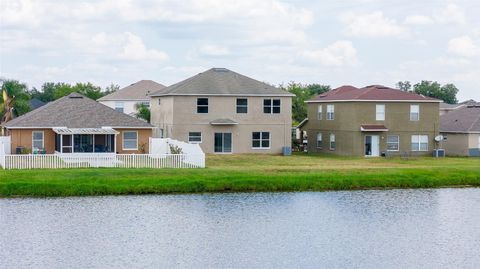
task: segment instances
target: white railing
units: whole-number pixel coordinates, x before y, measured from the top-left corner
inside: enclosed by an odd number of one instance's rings
[[[34,155],[30,154],[26,155],[0,155],[0,165],[5,169],[49,169],[72,168],[114,167],[117,168],[205,168],[205,154],[194,155],[188,154],[163,154],[159,155],[149,154],[72,154],[42,154]]]

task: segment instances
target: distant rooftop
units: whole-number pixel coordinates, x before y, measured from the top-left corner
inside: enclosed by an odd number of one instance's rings
[[[480,133],[480,103],[469,103],[468,105],[461,107],[446,114],[440,117],[440,132],[466,133]]]
[[[141,80],[110,94],[98,99],[98,101],[126,101],[130,100],[137,101],[135,100],[142,101],[149,101],[149,94],[160,90],[165,88],[166,86],[151,80]]]
[[[416,94],[414,93],[402,91],[398,89],[391,88],[381,85],[372,85],[361,88],[357,88],[353,86],[346,85],[316,96],[306,102],[318,102],[353,101],[379,101],[392,102],[396,101],[403,102],[407,101],[418,102],[441,102],[441,100]]]
[[[268,84],[248,77],[224,68],[213,68],[201,73],[151,94],[152,97],[159,96],[182,95],[219,95],[242,96],[293,96],[293,94]]]

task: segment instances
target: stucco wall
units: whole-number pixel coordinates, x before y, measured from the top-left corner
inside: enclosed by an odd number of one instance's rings
[[[206,153],[214,153],[214,132],[232,132],[232,153],[282,153],[282,147],[291,145],[291,97],[264,97],[220,96],[206,96],[209,100],[209,109],[208,113],[202,114],[197,113],[197,96],[175,96],[173,97],[161,97],[161,104],[158,105],[158,97],[152,98],[152,124],[160,128],[164,129],[165,136],[182,141],[188,141],[188,132],[202,132],[202,142],[200,145]],[[270,141],[271,145],[270,149],[252,149],[252,132],[270,132],[271,137]],[[281,103],[280,114],[267,114],[263,113],[263,100],[267,98],[280,99]],[[236,113],[236,98],[248,98],[248,113],[244,114]],[[239,123],[235,125],[221,126],[211,125],[210,122],[217,119],[225,119],[225,117]]]
[[[479,146],[478,141],[480,134],[453,133],[441,133],[446,136],[447,136],[447,140],[443,142],[443,146],[446,151],[446,155],[451,156],[469,156],[473,153],[475,153]]]
[[[138,112],[137,111],[135,107],[136,104],[142,102],[140,101],[118,101],[119,102],[123,102],[124,104],[124,113],[129,115],[133,115]],[[117,101],[99,101],[99,103],[103,104],[111,108],[115,109],[115,104]]]
[[[323,114],[322,120],[318,120],[317,113],[319,103],[308,103],[308,116],[309,120],[303,129],[307,131],[308,139],[308,148],[310,152],[330,152],[341,155],[364,156],[365,148],[365,135],[380,135],[380,152],[386,151],[387,139],[387,135],[398,135],[400,140],[399,151],[392,154],[398,154],[411,151],[411,135],[428,135],[429,139],[429,148],[428,152],[417,152],[417,154],[424,155],[430,155],[435,146],[434,137],[438,134],[439,118],[439,103],[404,103],[348,102],[337,102],[333,103],[321,103]],[[387,132],[361,132],[360,129],[363,124],[385,125],[390,130]],[[420,107],[420,117],[419,121],[410,121],[410,104],[418,104]],[[376,121],[376,104],[385,104],[385,121]],[[328,144],[331,133],[335,134],[337,147],[334,151],[329,150]],[[324,148],[319,150],[316,146],[316,139],[318,131],[323,134]],[[334,104],[334,120],[327,120],[327,104]]]

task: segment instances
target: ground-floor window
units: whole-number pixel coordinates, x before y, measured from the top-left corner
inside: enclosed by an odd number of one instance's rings
[[[257,149],[266,149],[270,148],[270,132],[253,132],[252,135],[252,148]]]
[[[387,150],[390,151],[399,151],[399,136],[397,135],[390,135],[388,136],[387,137]]]
[[[214,152],[219,153],[231,153],[232,149],[232,134],[230,133],[215,133],[214,136]]]
[[[316,143],[316,147],[320,149],[322,148],[323,144],[323,140],[322,133],[318,133],[317,136]]]
[[[426,135],[412,135],[411,138],[411,150],[414,151],[428,151],[428,136]]]
[[[189,132],[189,134],[188,139],[189,143],[201,143],[202,141],[202,136],[201,132]]]
[[[123,134],[123,149],[126,150],[137,150],[138,140],[138,135],[137,131],[124,131]]]
[[[329,140],[330,146],[330,150],[335,150],[336,148],[336,139],[335,134],[330,134],[330,142]]]
[[[32,134],[32,150],[37,149],[44,149],[44,131],[33,131]]]

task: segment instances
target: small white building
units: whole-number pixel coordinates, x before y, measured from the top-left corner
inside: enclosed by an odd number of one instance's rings
[[[161,84],[151,80],[141,80],[110,94],[98,99],[99,102],[116,110],[132,116],[133,116],[137,113],[135,106],[138,103],[142,103],[150,107],[150,99],[149,94],[165,88],[165,86]]]

